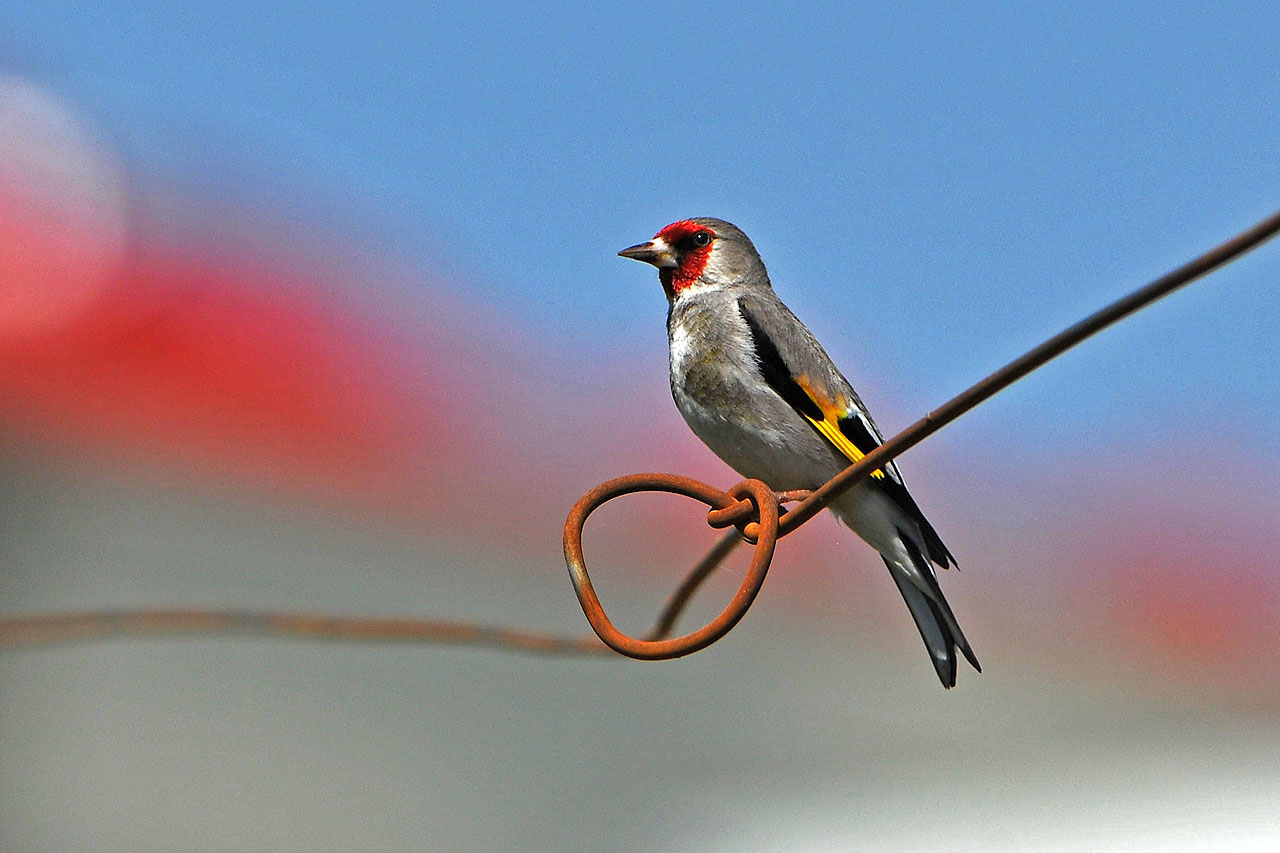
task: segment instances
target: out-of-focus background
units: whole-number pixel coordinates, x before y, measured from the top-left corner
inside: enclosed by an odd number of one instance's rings
[[[219,606],[460,619],[573,633],[586,630],[560,559],[560,524],[577,495],[604,478],[645,469],[682,472],[728,486],[737,479],[687,433],[666,392],[663,295],[651,270],[613,255],[678,217],[713,214],[739,223],[761,248],[780,294],[815,330],[890,433],[1042,338],[1272,211],[1280,198],[1279,10],[1258,4],[992,7],[982,11],[847,5],[778,12],[770,5],[492,5],[471,12],[419,4],[4,2],[0,21],[0,614],[140,606]],[[1070,353],[902,458],[907,481],[964,566],[942,582],[986,668],[945,693],[877,556],[826,518],[786,541],[756,608],[723,643],[681,662],[549,658],[459,647],[351,645],[260,639],[131,639],[0,652],[0,849],[7,851],[561,849],[1271,848],[1280,838],[1280,353],[1280,247],[1270,246]],[[693,504],[648,497],[604,510],[588,530],[587,553],[606,604],[625,628],[642,629],[689,562],[714,539]],[[693,617],[708,615],[740,580],[740,561],[713,583]]]

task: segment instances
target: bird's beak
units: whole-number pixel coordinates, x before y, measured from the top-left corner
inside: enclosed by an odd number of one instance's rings
[[[662,238],[656,238],[647,242],[626,248],[619,252],[619,256],[629,258],[648,263],[660,269],[677,267],[678,263],[674,252]]]

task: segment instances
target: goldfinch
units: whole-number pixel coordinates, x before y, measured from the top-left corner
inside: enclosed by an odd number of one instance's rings
[[[760,479],[777,491],[815,488],[884,441],[862,401],[808,329],[775,294],[765,266],[749,238],[733,224],[715,218],[693,218],[669,224],[651,240],[622,250],[619,255],[656,266],[669,304],[667,323],[671,390],[676,405],[690,428],[712,451],[744,477]],[[890,463],[843,495],[830,508],[836,517],[879,552],[913,617],[944,687],[955,686],[958,650],[978,672],[981,668],[940,588],[934,568],[955,565],[954,558],[907,490],[896,464]]]

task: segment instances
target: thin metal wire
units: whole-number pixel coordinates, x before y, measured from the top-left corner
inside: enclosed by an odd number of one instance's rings
[[[713,548],[693,567],[670,597],[667,604],[660,613],[653,629],[644,638],[648,640],[659,640],[668,638],[674,629],[675,625],[683,611],[701,584],[710,577],[723,561],[744,540],[736,530],[722,536]]]
[[[690,478],[660,474],[641,474],[618,478],[600,485],[583,496],[571,511],[565,525],[564,538],[565,559],[580,603],[593,629],[610,648],[629,657],[647,660],[669,659],[693,653],[717,641],[738,623],[752,604],[762,585],[772,558],[777,537],[780,508],[777,495],[760,480],[746,480],[725,492]],[[739,501],[748,501],[756,517],[756,542],[751,562],[737,593],[720,614],[700,629],[676,639],[644,639],[632,637],[618,630],[607,617],[588,576],[582,552],[581,534],[587,517],[600,506],[613,498],[644,491],[672,492],[696,499],[715,509],[721,509]]]
[[[484,626],[471,623],[401,618],[345,617],[297,612],[203,609],[138,609],[5,617],[0,620],[0,649],[91,641],[123,636],[261,636],[294,637],[318,640],[405,643],[423,642],[487,646],[534,653],[571,655],[613,653],[594,636],[566,637],[541,632]]]
[[[1175,290],[1236,259],[1280,232],[1279,210],[1242,233],[1066,329],[962,392],[892,438],[812,492],[773,493],[761,481],[745,480],[726,492],[689,478],[660,474],[631,475],[602,484],[582,497],[566,520],[564,540],[566,563],[583,611],[598,637],[561,637],[541,632],[419,619],[387,619],[233,610],[143,609],[0,617],[0,648],[45,645],[128,635],[261,635],[349,641],[429,642],[481,645],[542,654],[596,654],[610,649],[641,659],[667,659],[692,653],[720,639],[744,616],[764,582],[777,539],[798,528],[863,478],[1006,387],[1082,341]],[[589,514],[610,499],[643,491],[667,491],[691,497],[709,506],[708,523],[715,528],[735,527],[694,567],[669,600],[654,627],[643,640],[623,634],[612,625],[592,587],[582,553],[581,532]],[[667,639],[678,617],[699,586],[742,539],[755,544],[751,566],[733,600],[706,626],[682,637]],[[782,501],[801,501],[779,517]]]

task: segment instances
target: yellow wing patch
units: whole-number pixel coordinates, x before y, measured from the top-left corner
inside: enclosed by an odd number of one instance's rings
[[[829,442],[852,462],[858,462],[866,456],[840,429],[839,422],[842,415],[848,411],[848,400],[842,400],[837,403],[830,400],[814,389],[807,376],[799,375],[794,377],[794,381],[817,406],[823,414],[823,419],[819,420],[807,414],[803,415]],[[878,479],[882,479],[886,476],[883,470],[878,469],[870,475]]]

